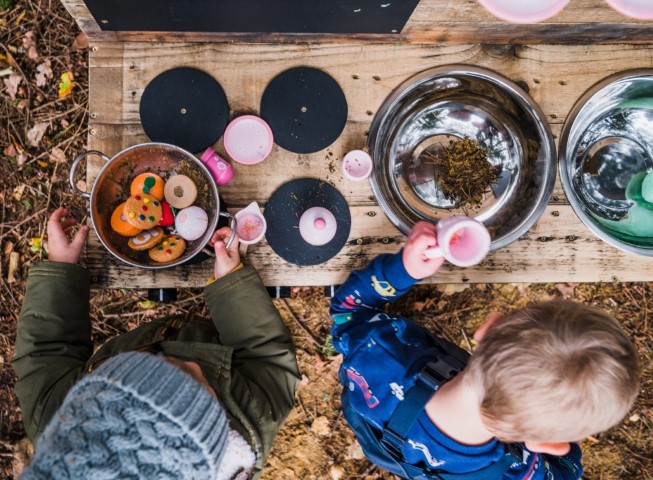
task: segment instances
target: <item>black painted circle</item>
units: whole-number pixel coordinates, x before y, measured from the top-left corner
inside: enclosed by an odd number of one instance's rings
[[[345,95],[336,81],[323,71],[308,67],[298,67],[284,71],[272,80],[263,94],[261,102],[261,116],[270,126],[273,132],[275,143],[286,150],[297,153],[312,153],[323,149],[332,144],[341,134],[346,124],[348,109]]]
[[[225,131],[229,116],[229,108],[226,95],[218,82],[208,74],[200,70],[185,67],[172,69],[162,73],[153,79],[144,90],[140,103],[140,119],[146,134],[152,141],[174,144],[193,153],[199,153],[215,143]]]
[[[266,238],[273,251],[290,263],[302,266],[316,265],[327,261],[334,256],[338,254],[348,239],[351,226],[351,217],[348,204],[342,195],[333,186],[318,179],[303,178],[291,181],[283,185],[273,193],[266,205],[264,214],[267,224]],[[328,243],[322,246],[313,246],[304,241],[299,232],[299,220],[304,212],[309,208],[318,206],[323,207],[331,211],[337,220],[337,230],[333,239]]]

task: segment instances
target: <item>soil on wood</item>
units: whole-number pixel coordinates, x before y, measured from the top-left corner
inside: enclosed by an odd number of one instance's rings
[[[15,332],[29,266],[48,255],[44,233],[48,213],[60,205],[68,206],[78,219],[85,219],[87,204],[72,194],[66,180],[73,157],[85,150],[87,130],[87,74],[88,42],[58,1],[0,0],[0,251],[0,478],[14,479],[29,459],[32,445],[25,438],[20,409],[13,392],[15,377],[10,362],[14,352]],[[639,349],[643,371],[641,395],[633,409],[619,426],[583,442],[587,480],[653,479],[653,340],[648,318],[653,308],[653,283],[619,284],[475,285],[456,292],[454,286],[419,286],[391,307],[391,311],[413,317],[437,334],[466,346],[474,330],[490,311],[509,311],[533,301],[564,297],[606,308],[620,320]],[[341,360],[330,345],[328,303],[321,288],[296,288],[291,299],[274,301],[292,333],[302,374],[295,407],[277,437],[262,479],[389,479],[393,477],[368,463],[341,413],[337,372]],[[146,291],[122,290],[93,291],[92,303],[93,339],[97,344],[161,315],[190,312],[202,298],[201,290],[184,289],[175,304],[156,304],[147,300]],[[202,307],[195,314],[209,315]]]

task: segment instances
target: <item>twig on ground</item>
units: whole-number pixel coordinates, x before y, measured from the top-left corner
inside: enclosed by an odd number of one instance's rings
[[[317,345],[322,347],[323,344],[319,340],[299,319],[294,313],[288,303],[286,299],[281,299],[280,302],[284,307],[289,315],[306,334],[313,344]]]

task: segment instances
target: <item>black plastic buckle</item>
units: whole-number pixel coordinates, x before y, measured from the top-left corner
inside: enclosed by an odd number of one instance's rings
[[[405,439],[400,436],[390,429],[385,427],[381,440],[381,444],[392,454],[397,458],[400,457],[401,449],[405,443]]]
[[[418,375],[419,380],[425,383],[435,391],[444,383],[454,377],[460,372],[461,368],[457,367],[460,363],[454,358],[446,354],[445,354],[438,357],[436,361],[430,362],[426,364]]]

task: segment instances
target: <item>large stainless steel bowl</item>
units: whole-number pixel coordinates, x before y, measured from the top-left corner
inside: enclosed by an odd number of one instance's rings
[[[641,201],[640,193],[642,176],[653,170],[653,69],[637,69],[623,72],[610,76],[591,87],[576,103],[567,118],[560,139],[559,166],[562,185],[572,207],[583,223],[596,235],[608,243],[623,250],[653,257],[653,205]]]
[[[515,83],[496,72],[468,65],[448,65],[427,70],[410,78],[396,88],[384,102],[373,120],[368,142],[369,151],[375,161],[371,182],[379,205],[394,225],[407,234],[415,223],[421,220],[434,222],[453,215],[469,214],[486,225],[492,236],[491,250],[505,246],[526,232],[542,214],[552,192],[555,180],[555,146],[550,129],[541,110],[529,95]],[[436,154],[452,140],[470,137],[489,152],[489,162],[502,168],[500,177],[477,209],[458,206],[443,196],[436,180],[433,164],[429,162],[427,152]]]

